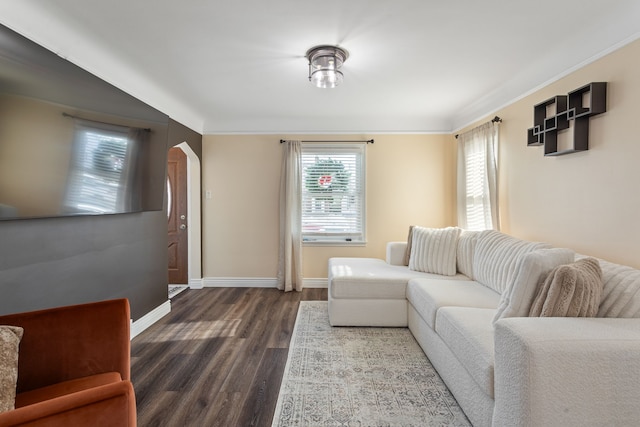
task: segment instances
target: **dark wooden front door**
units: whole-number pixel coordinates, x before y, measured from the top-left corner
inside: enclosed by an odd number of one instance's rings
[[[172,148],[169,150],[168,163],[168,210],[168,280],[169,284],[188,284],[188,259],[187,206],[187,158],[185,153],[179,148]]]

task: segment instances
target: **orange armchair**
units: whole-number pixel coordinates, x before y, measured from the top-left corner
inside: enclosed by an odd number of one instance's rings
[[[19,349],[16,409],[0,413],[0,426],[130,426],[136,426],[136,407],[133,386],[130,380],[130,309],[127,299],[120,299],[10,315],[0,316],[0,325],[11,325],[25,328]]]

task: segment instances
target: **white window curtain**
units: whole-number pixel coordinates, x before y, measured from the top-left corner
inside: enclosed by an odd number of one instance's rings
[[[301,193],[301,180],[302,168],[301,163],[302,153],[301,142],[297,140],[288,140],[282,142],[283,150],[280,190],[280,233],[279,260],[277,281],[279,289],[286,292],[294,290],[302,291],[303,287],[302,278],[302,231],[301,220],[302,214]]]
[[[498,163],[497,158],[499,134],[499,122],[488,122],[458,136],[457,194],[458,226],[464,229],[472,230],[499,229],[498,196],[497,180],[498,172]]]

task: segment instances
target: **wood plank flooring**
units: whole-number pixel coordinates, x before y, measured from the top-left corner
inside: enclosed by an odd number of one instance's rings
[[[275,289],[243,288],[207,288],[199,290],[185,290],[173,299],[171,313],[132,340],[131,372],[137,401],[138,426],[172,426],[271,426],[298,307],[300,300],[327,300],[327,289],[306,289],[302,292],[284,293]]]

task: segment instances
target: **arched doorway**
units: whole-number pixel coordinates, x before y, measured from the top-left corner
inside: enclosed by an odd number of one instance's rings
[[[187,143],[184,142],[173,147],[181,150],[186,156],[186,212],[184,220],[180,217],[184,213],[178,213],[178,218],[177,226],[184,224],[185,228],[187,247],[187,259],[186,263],[187,271],[186,284],[193,289],[198,289],[202,287],[201,244],[201,202],[200,198],[201,190],[201,173],[200,160]],[[172,195],[168,194],[168,197],[175,198],[175,194]],[[171,212],[168,212],[169,216],[171,216]]]

